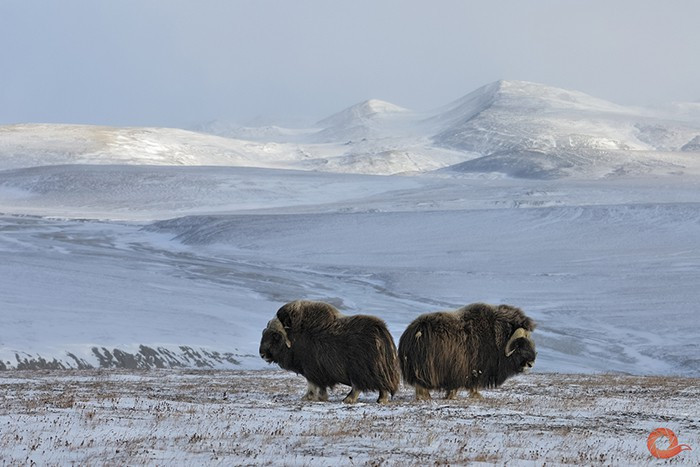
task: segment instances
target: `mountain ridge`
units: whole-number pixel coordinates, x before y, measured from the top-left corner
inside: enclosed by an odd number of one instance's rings
[[[700,114],[694,104],[674,104],[659,110],[620,105],[579,92],[525,81],[501,80],[485,85],[433,111],[415,111],[378,99],[368,99],[317,121],[315,127],[293,129],[270,125],[258,128],[213,123],[209,133],[205,124],[195,132],[182,129],[104,127],[84,125],[42,124],[9,125],[0,127],[0,169],[45,165],[86,163],[177,165],[221,165],[386,175],[427,173],[438,170],[441,174],[500,174],[505,176],[554,178],[571,176],[600,177],[623,174],[700,172],[700,162],[693,155],[700,151]]]

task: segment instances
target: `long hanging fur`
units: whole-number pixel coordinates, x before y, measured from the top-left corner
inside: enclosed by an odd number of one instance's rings
[[[276,315],[286,331],[291,347],[279,345],[272,352],[274,359],[282,368],[301,374],[310,382],[321,388],[332,387],[338,383],[347,385],[362,391],[385,391],[394,395],[398,389],[400,378],[396,346],[384,322],[376,317],[365,315],[344,316],[331,305],[323,302],[295,301],[281,307]],[[261,343],[261,356],[264,348],[272,338],[271,331],[265,330]]]
[[[423,314],[414,320],[403,333],[399,342],[399,360],[404,381],[408,384],[428,389],[455,390],[461,388],[474,389],[500,386],[509,376],[522,371],[523,361],[534,361],[534,344],[526,339],[517,343],[517,351],[508,358],[505,354],[505,347],[511,335],[520,327],[532,332],[536,324],[518,308],[507,305],[495,306],[477,302],[454,311]]]

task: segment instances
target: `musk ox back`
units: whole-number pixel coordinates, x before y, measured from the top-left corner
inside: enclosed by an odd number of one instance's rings
[[[399,343],[399,359],[404,381],[415,387],[417,399],[430,399],[429,389],[446,390],[446,398],[454,398],[460,388],[469,389],[472,396],[479,397],[478,388],[498,387],[509,377],[532,367],[536,356],[535,345],[530,335],[536,324],[518,308],[507,305],[494,306],[482,303],[475,303],[450,312],[438,312],[421,315],[410,324],[401,336]]]
[[[260,356],[269,363],[277,363],[281,368],[301,374],[307,379],[308,390],[303,399],[322,401],[327,400],[327,388],[341,383],[352,387],[344,402],[354,403],[362,391],[380,391],[378,402],[387,402],[391,393],[392,397],[398,389],[400,378],[396,348],[392,337],[383,321],[376,317],[364,315],[345,316],[331,305],[323,302],[295,301],[282,306],[263,332],[260,347]]]

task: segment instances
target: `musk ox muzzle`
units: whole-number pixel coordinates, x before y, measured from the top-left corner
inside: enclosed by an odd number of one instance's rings
[[[279,354],[282,349],[281,344],[288,349],[291,348],[291,342],[288,337],[287,333],[279,319],[275,318],[268,322],[267,326],[263,331],[259,352],[260,356],[268,363],[276,362],[276,355]]]
[[[520,349],[519,364],[516,360],[516,372],[528,372],[534,366],[534,362],[537,354],[535,348],[535,343],[531,336],[531,332],[523,328],[518,328],[509,339],[505,347],[505,357],[512,357],[514,353]]]

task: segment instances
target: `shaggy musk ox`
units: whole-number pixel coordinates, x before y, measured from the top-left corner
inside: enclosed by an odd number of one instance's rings
[[[317,401],[328,401],[327,389],[339,383],[351,386],[351,391],[343,401],[347,403],[355,403],[362,391],[379,391],[378,403],[386,403],[389,399],[389,394],[394,395],[398,389],[400,377],[395,344],[384,322],[376,317],[364,315],[345,316],[330,304],[310,301],[294,301],[281,307],[263,332],[260,347],[260,356],[269,363],[277,363],[281,368],[295,372],[307,378],[308,390],[303,399]]]
[[[429,389],[445,390],[447,399],[454,399],[460,387],[469,389],[472,397],[480,397],[478,389],[500,386],[508,377],[532,368],[536,356],[535,345],[530,335],[536,324],[518,308],[507,305],[496,306],[480,303],[465,306],[455,311],[423,314],[414,320],[403,333],[399,342],[399,359],[404,381],[415,387],[417,400],[430,399]]]

